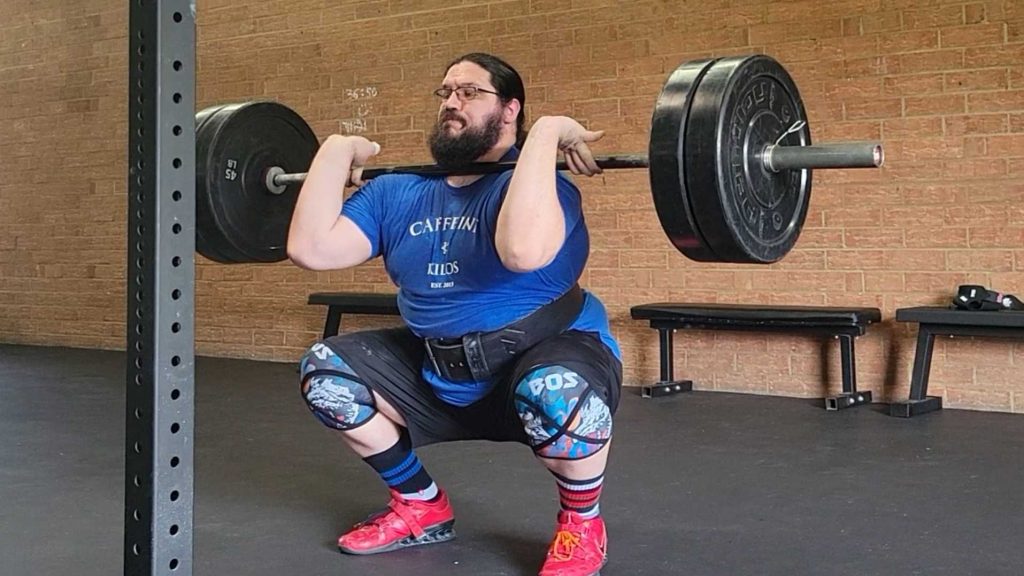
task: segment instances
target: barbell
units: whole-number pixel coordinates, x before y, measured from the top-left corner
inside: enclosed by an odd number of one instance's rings
[[[696,261],[768,264],[782,259],[795,245],[807,214],[813,169],[881,167],[885,159],[879,142],[848,142],[812,144],[806,114],[795,83],[780,63],[765,54],[687,61],[670,74],[656,102],[652,118],[648,155],[599,156],[595,161],[603,170],[647,168],[656,212],[669,241],[685,256]],[[300,115],[280,103],[261,101],[212,106],[196,114],[197,187],[196,248],[204,257],[221,263],[274,262],[286,259],[286,239],[299,188],[319,146],[318,138]],[[364,180],[398,172],[432,176],[484,174],[514,169],[516,162],[492,162],[452,168],[429,165],[366,167]],[[556,169],[566,170],[565,162],[559,162]]]

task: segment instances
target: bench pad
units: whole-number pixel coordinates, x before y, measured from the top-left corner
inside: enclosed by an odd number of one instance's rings
[[[811,306],[773,306],[742,304],[699,304],[653,303],[632,307],[631,312],[632,318],[643,320],[677,322],[681,324],[692,323],[704,325],[720,324],[724,326],[748,325],[752,327],[764,325],[815,326],[861,326],[881,321],[881,311],[876,308],[815,307]]]
[[[308,299],[308,304],[316,304],[340,307],[346,312],[350,313],[395,315],[399,314],[396,294],[378,293],[361,293],[339,292],[337,293],[312,293]]]
[[[989,311],[972,311],[939,307],[910,307],[896,310],[896,320],[903,322],[913,322],[931,324],[996,327],[1024,328],[1024,311],[1011,311],[1007,310]]]

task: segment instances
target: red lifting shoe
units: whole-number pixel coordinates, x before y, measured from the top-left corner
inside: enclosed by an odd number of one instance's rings
[[[338,541],[338,548],[345,553],[362,555],[386,552],[402,548],[451,540],[455,537],[453,512],[447,496],[443,491],[439,491],[438,497],[434,502],[406,500],[397,492],[391,491],[392,498],[387,509],[371,516],[340,537]]]
[[[607,559],[607,536],[604,522],[600,516],[590,519],[583,519],[576,513],[562,510],[558,516],[557,531],[548,551],[546,559],[538,576],[597,576]]]

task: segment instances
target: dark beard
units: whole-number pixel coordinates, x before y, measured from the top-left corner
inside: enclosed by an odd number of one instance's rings
[[[501,133],[501,116],[500,111],[489,116],[482,127],[465,129],[461,135],[449,135],[443,128],[445,121],[453,116],[442,116],[434,126],[429,136],[428,143],[433,157],[437,165],[445,167],[463,166],[474,162],[493,148],[499,140]]]

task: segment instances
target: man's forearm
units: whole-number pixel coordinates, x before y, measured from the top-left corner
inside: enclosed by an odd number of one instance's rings
[[[528,271],[542,267],[552,260],[564,242],[565,232],[564,214],[557,194],[556,175],[556,166],[559,136],[558,127],[552,122],[537,121],[532,128],[520,155],[497,221],[495,240],[498,253],[507,268],[517,271]]]
[[[321,147],[311,165],[294,210],[288,238],[289,249],[299,246],[315,246],[319,240],[323,239],[337,222],[342,208],[344,184],[348,181],[353,157],[351,147],[341,138],[329,137]]]

